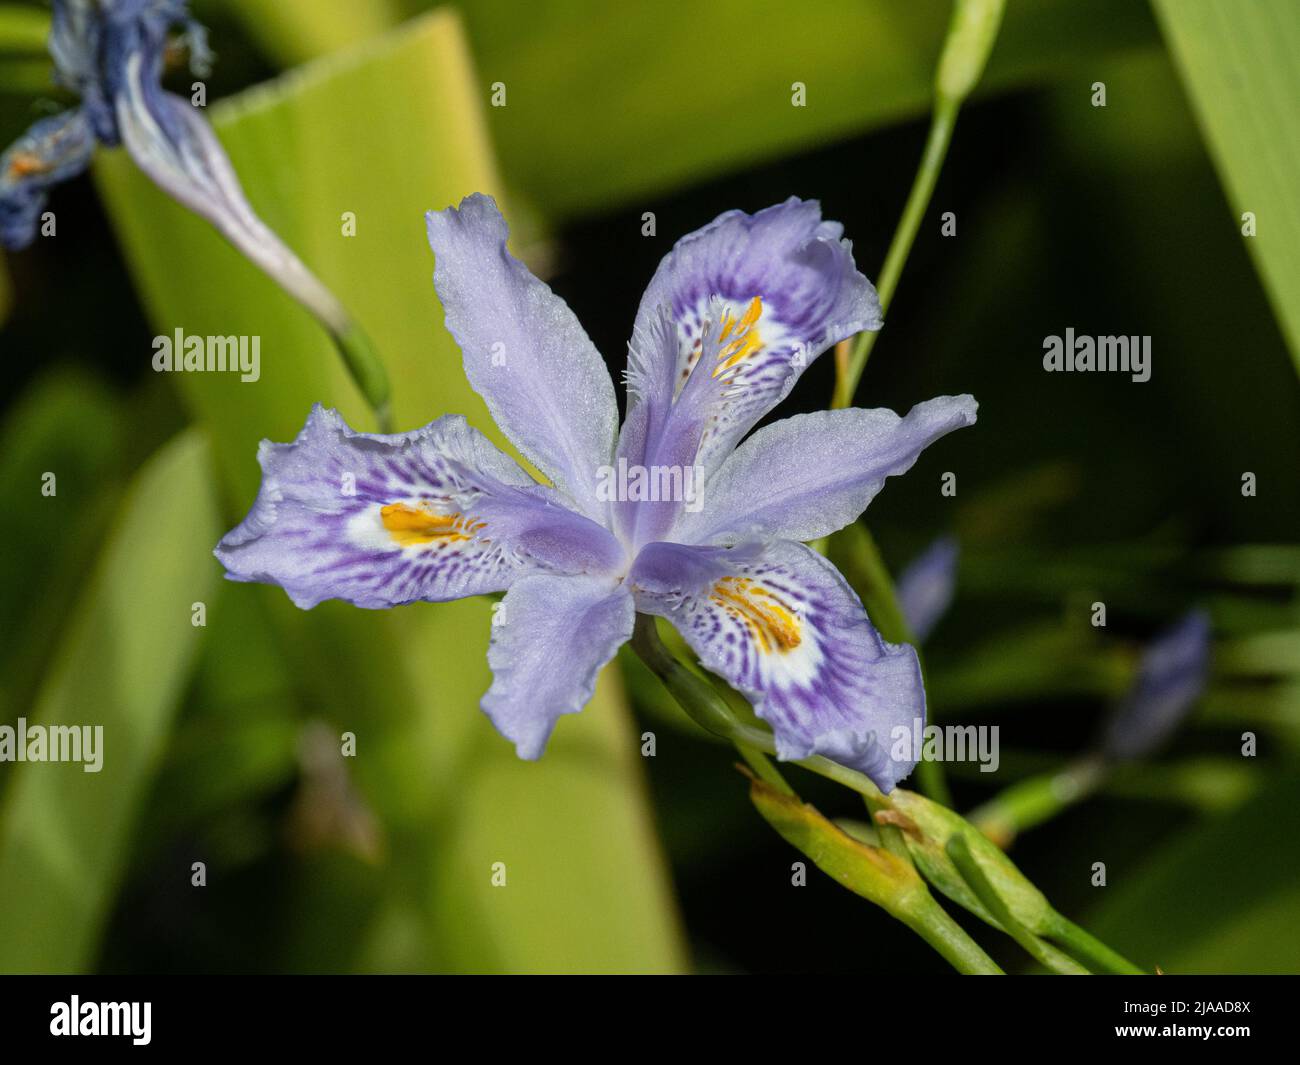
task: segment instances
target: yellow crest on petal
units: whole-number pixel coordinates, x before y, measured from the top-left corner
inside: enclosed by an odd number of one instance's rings
[[[802,625],[797,611],[777,593],[750,578],[727,576],[714,583],[709,599],[747,627],[760,651],[764,653],[791,651],[802,643]]]
[[[449,513],[437,511],[432,503],[426,501],[412,505],[405,503],[394,503],[383,506],[380,511],[381,521],[395,543],[404,547],[441,541],[450,542],[469,540],[484,527],[484,522],[470,522],[463,514],[454,511]]]
[[[762,341],[757,325],[763,310],[761,296],[754,296],[743,315],[737,320],[728,312],[722,320],[722,328],[719,339],[722,344],[717,356],[718,363],[711,375],[716,377],[749,357],[762,348]]]

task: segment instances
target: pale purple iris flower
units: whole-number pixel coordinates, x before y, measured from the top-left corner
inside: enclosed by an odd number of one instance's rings
[[[1134,681],[1107,723],[1102,742],[1103,755],[1113,760],[1141,759],[1154,752],[1168,740],[1204,691],[1211,662],[1211,621],[1206,611],[1196,610],[1189,613],[1154,639],[1142,653]]]
[[[167,194],[214,225],[222,235],[335,333],[345,332],[351,323],[341,305],[285,244],[257,216],[248,203],[226,153],[201,112],[186,99],[163,90],[161,82],[173,31],[180,30],[187,42],[194,72],[203,76],[210,58],[203,29],[188,16],[188,0],[54,0],[49,50],[55,63],[55,81],[81,98],[79,107],[39,121],[0,157],[0,244],[13,251],[34,241],[51,188],[88,168],[97,144],[123,145],[141,170]]]
[[[559,716],[583,709],[602,668],[631,636],[637,611],[670,620],[706,667],[747,697],[773,731],[779,758],[797,759],[819,754],[867,774],[887,791],[913,767],[890,757],[893,732],[925,717],[925,698],[915,650],[883,642],[848,583],[826,559],[805,545],[854,521],[890,476],[906,471],[931,441],[976,419],[971,396],[933,398],[901,417],[888,410],[847,409],[798,415],[749,432],[788,393],[808,364],[837,341],[882,324],[876,291],[856,268],[839,224],[821,220],[819,204],[794,199],[754,214],[731,211],[678,242],[656,271],[638,309],[627,361],[628,411],[620,432],[614,388],[602,359],[567,305],[507,251],[507,226],[492,198],[476,195],[426,218],[436,261],[434,282],[468,377],[503,433],[551,483],[539,483],[460,416],[448,415],[415,432],[382,436],[354,432],[335,412],[316,407],[294,443],[261,445],[262,488],[249,515],[215,550],[232,579],[279,584],[304,609],[330,598],[374,608],[500,592],[488,657],[494,679],[481,707],[524,759],[539,758]]]

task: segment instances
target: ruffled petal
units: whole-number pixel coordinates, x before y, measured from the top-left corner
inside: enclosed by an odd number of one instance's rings
[[[751,215],[733,210],[679,241],[660,264],[640,303],[628,365],[629,390],[642,402],[663,404],[663,397],[687,392],[693,381],[707,397],[686,420],[680,414],[662,419],[666,432],[699,437],[697,463],[710,470],[790,390],[807,365],[831,345],[862,330],[880,328],[880,304],[872,285],[857,269],[839,223],[822,221],[818,202],[793,199]],[[654,334],[656,318],[666,311],[674,324],[674,345],[638,345],[637,338]]]
[[[767,538],[807,541],[828,535],[856,520],[889,478],[909,470],[925,447],[952,430],[975,423],[977,404],[969,395],[938,398],[916,405],[904,418],[887,409],[848,409],[796,415],[762,428],[737,448],[705,483],[696,510],[684,508],[670,538],[679,542],[725,544]]]
[[[641,550],[629,577],[638,610],[665,617],[675,625],[706,667],[719,675],[750,700],[757,714],[772,726],[780,759],[801,759],[816,753],[864,773],[886,792],[913,769],[911,737],[924,726],[925,696],[915,649],[882,641],[857,597],[832,564],[799,543],[778,541],[725,548],[656,543]]]
[[[222,539],[215,552],[233,580],[278,584],[304,609],[331,597],[372,609],[420,600],[442,601],[504,590],[526,573],[611,573],[625,565],[623,549],[606,530],[561,504],[556,491],[539,485],[460,416],[446,416],[415,432],[392,435],[363,434],[351,430],[336,412],[316,406],[293,444],[263,443],[258,454],[264,477],[257,500],[244,522]]]
[[[459,207],[427,213],[428,238],[436,256],[434,284],[445,312],[447,327],[462,349],[465,371],[472,386],[486,402],[494,420],[515,446],[587,515],[602,522],[608,507],[596,498],[600,471],[611,463],[617,425],[617,406],[611,379],[601,357],[566,304],[507,251],[508,227],[492,198],[477,193],[464,199]]]
[[[560,715],[579,712],[592,697],[598,674],[631,635],[635,616],[632,597],[625,586],[614,578],[534,575],[522,577],[508,592],[496,612],[488,659],[495,678],[481,705],[501,734],[515,743],[519,757],[531,760],[539,758]]]
[[[89,165],[96,142],[89,122],[83,110],[74,110],[37,121],[25,134],[0,156],[0,244],[11,250],[19,250],[30,244],[36,235],[40,216],[47,203],[49,188],[81,173]]]

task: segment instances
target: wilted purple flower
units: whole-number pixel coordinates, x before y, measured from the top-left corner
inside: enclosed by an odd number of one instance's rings
[[[976,419],[971,396],[930,399],[902,418],[890,411],[850,409],[798,415],[746,435],[790,390],[808,363],[836,341],[881,324],[876,292],[854,264],[840,224],[822,221],[818,204],[794,199],[751,216],[734,210],[678,242],[651,280],[637,315],[627,362],[629,409],[620,433],[614,389],[600,356],[568,307],[506,250],[508,228],[491,198],[475,195],[426,219],[437,263],[434,281],[469,379],[503,432],[552,483],[541,485],[459,416],[448,415],[415,432],[383,436],[355,433],[334,413],[316,406],[295,443],[261,445],[262,488],[249,516],[216,549],[231,579],[277,583],[304,609],[331,597],[372,608],[502,591],[488,656],[494,679],[482,707],[523,758],[538,758],[559,716],[583,709],[601,669],[632,634],[636,611],[670,619],[707,667],[743,693],[773,729],[780,758],[821,754],[865,773],[887,790],[913,766],[890,758],[892,731],[924,718],[924,695],[915,650],[883,642],[838,570],[804,543],[853,522],[889,476],[906,471],[929,442]]]
[[[336,334],[351,325],[343,308],[306,267],[253,213],[222,147],[198,109],[182,98],[163,90],[161,84],[171,30],[181,28],[189,44],[192,65],[201,72],[209,58],[203,30],[189,18],[187,0],[54,0],[50,47],[59,84],[80,96],[80,108],[38,122],[0,157],[0,244],[14,251],[32,242],[51,187],[82,172],[89,165],[96,142],[111,146],[123,144],[139,167],[166,193],[213,224],[237,249],[271,276]]]
[[[1134,682],[1109,721],[1103,739],[1103,754],[1116,760],[1142,758],[1156,750],[1169,738],[1204,690],[1210,663],[1211,626],[1208,614],[1200,610],[1191,612],[1152,641],[1142,655]]]
[[[946,614],[954,596],[959,547],[955,537],[943,537],[935,541],[903,570],[896,583],[896,598],[909,630],[918,643],[923,643],[939,620]]]

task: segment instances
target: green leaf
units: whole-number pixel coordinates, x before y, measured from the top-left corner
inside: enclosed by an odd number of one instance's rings
[[[350,772],[390,843],[374,896],[383,898],[363,939],[340,945],[348,964],[377,969],[565,970],[671,970],[682,965],[679,932],[643,795],[636,741],[612,670],[584,714],[563,719],[541,764],[521,764],[477,707],[488,686],[489,603],[483,600],[365,612],[337,602],[299,612],[279,589],[241,586],[237,594],[259,597],[293,677],[297,701],[358,741]],[[481,400],[470,390],[435,296],[423,215],[477,190],[499,194],[476,81],[456,16],[443,11],[212,108],[214,123],[255,208],[347,304],[374,339],[388,366],[399,428],[417,427],[446,412],[460,412],[502,444]],[[339,407],[354,425],[369,428],[366,410],[317,324],[197,219],[163,197],[118,153],[100,161],[97,174],[152,320],[159,332],[261,336],[262,376],[255,384],[216,374],[174,375],[190,409],[211,430],[234,521],[252,503],[259,479],[255,458],[259,439],[292,440],[314,401]],[[492,864],[506,862],[508,888],[492,886]],[[343,212],[355,214],[356,236],[343,235]]]
[[[1144,865],[1132,869],[1109,866],[1110,881],[1088,926],[1141,962],[1171,973],[1291,973],[1300,954],[1300,850],[1293,845],[1300,831],[1300,778],[1292,773],[1265,786],[1255,798],[1226,815],[1215,817],[1155,852]]]
[[[1300,168],[1300,67],[1295,60],[1300,47],[1300,8],[1291,0],[1256,0],[1247,4],[1224,4],[1215,0],[1155,0],[1155,9],[1231,203],[1232,215],[1223,222],[1241,230],[1246,211],[1255,215],[1256,236],[1243,238],[1254,259],[1298,370],[1300,366],[1300,207],[1295,194],[1295,175]]]
[[[0,674],[6,681],[0,696],[0,720],[13,720],[29,703],[69,608],[102,541],[102,529],[117,505],[116,492],[120,489],[118,463],[122,448],[122,420],[115,399],[102,382],[84,372],[60,369],[44,373],[13,405],[0,432],[0,508],[6,516],[6,551],[0,561],[0,630],[10,635],[0,647]]]
[[[269,0],[230,0],[234,12],[243,18],[249,31],[286,67],[336,51],[392,28],[401,21],[398,0]]]
[[[478,0],[464,10],[482,76],[477,89],[486,102],[496,81],[505,85],[506,105],[488,111],[508,179],[552,217],[582,214],[702,181],[721,173],[919,115],[930,108],[936,63],[948,25],[950,4],[883,0],[805,0],[797,5],[771,0],[715,0],[707,4],[670,5],[652,0],[625,0],[619,3],[520,4],[515,0]],[[1143,5],[1117,0],[1080,5],[1070,0],[1023,0],[1010,4],[982,85],[991,92],[1085,70],[1100,57],[1153,42],[1149,15]],[[805,83],[807,107],[791,106],[794,82]]]
[[[88,969],[131,842],[131,826],[162,750],[203,629],[191,625],[191,604],[208,599],[217,582],[208,547],[220,527],[210,482],[208,446],[200,433],[191,430],[167,445],[139,471],[105,537],[103,553],[75,611],[28,720],[31,726],[102,726],[102,770],[88,773],[80,763],[15,763],[0,815],[0,972],[68,972]]]

